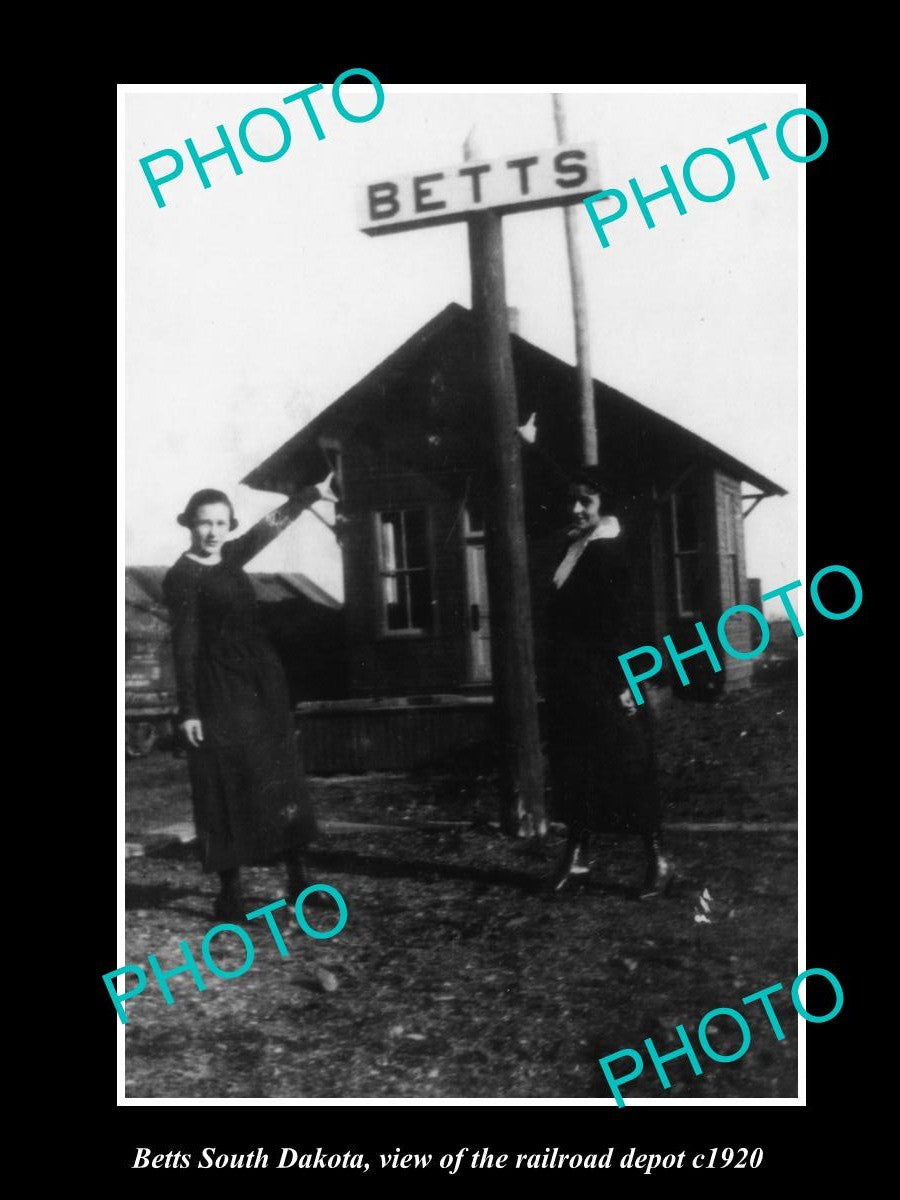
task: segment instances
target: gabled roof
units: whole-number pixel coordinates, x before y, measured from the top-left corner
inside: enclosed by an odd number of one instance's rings
[[[337,423],[344,425],[369,416],[368,407],[373,395],[384,396],[393,384],[398,383],[417,361],[424,358],[461,319],[472,315],[457,303],[451,303],[417,331],[396,350],[327,407],[283,445],[240,481],[245,485],[262,490],[281,492],[285,490],[279,483],[288,480],[301,486],[319,477],[324,463],[317,441],[319,436],[327,436]]]
[[[477,404],[474,364],[476,349],[473,313],[460,305],[452,302],[252,471],[241,482],[262,490],[284,492],[319,478],[329,467],[317,439],[364,424],[391,419],[391,400],[402,393],[411,376],[427,381],[432,369],[446,362],[468,386],[457,387],[453,404],[444,409],[444,419],[464,426]],[[787,494],[785,489],[707,440],[601,381],[593,380],[602,464],[605,446],[619,463],[643,460],[703,462],[755,487],[766,496]],[[511,339],[521,422],[533,411],[538,411],[538,439],[563,463],[570,459],[577,441],[577,369],[516,334]]]

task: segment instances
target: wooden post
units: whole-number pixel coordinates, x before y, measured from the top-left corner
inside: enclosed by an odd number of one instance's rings
[[[566,206],[564,210],[564,216],[574,316],[576,355],[582,435],[582,460],[585,465],[596,465],[598,461],[598,451],[595,404],[588,338],[588,319],[583,274],[577,239],[576,212],[582,206]],[[566,142],[565,116],[560,95],[552,94],[557,141],[561,144]]]
[[[487,568],[491,613],[491,655],[495,711],[501,752],[501,825],[505,832],[518,836],[542,836],[546,831],[543,786],[543,771],[538,718],[531,601],[526,544],[524,490],[517,426],[518,416],[506,301],[501,216],[490,210],[471,216],[468,221],[473,307],[477,327],[490,427],[487,502]]]

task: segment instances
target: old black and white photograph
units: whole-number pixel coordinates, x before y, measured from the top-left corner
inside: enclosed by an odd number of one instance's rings
[[[427,86],[393,84],[350,62],[344,79],[276,85],[129,85],[119,90],[121,635],[120,956],[104,979],[109,1022],[120,1038],[119,1102],[572,1104],[609,1107],[804,1103],[803,1040],[843,994],[827,971],[806,991],[803,954],[803,798],[798,789],[806,611],[852,616],[860,580],[826,561],[811,586],[802,560],[804,175],[828,149],[827,121],[807,108],[804,85]]]

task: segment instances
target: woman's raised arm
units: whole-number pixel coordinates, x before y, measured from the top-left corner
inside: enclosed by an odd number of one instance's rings
[[[230,562],[243,566],[259,553],[306,509],[320,499],[337,500],[332,490],[333,472],[324,481],[303,488],[278,507],[257,522],[244,534],[226,543],[224,550]]]

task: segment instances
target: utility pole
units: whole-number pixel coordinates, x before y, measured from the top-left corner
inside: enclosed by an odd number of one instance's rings
[[[588,339],[588,318],[583,274],[577,238],[576,207],[567,206],[563,210],[568,256],[574,318],[577,369],[582,438],[582,460],[585,465],[596,465],[598,461],[598,447],[595,402]],[[552,98],[557,140],[561,145],[567,143],[566,126],[562,98],[559,94],[553,94]]]
[[[538,715],[530,583],[525,528],[524,489],[517,427],[519,423],[506,301],[501,218],[495,211],[485,211],[469,218],[469,237],[473,306],[479,337],[482,374],[488,402],[489,440],[487,492],[487,567],[491,620],[491,658],[495,712],[501,751],[501,825],[505,832],[520,836],[542,835],[546,830],[544,807],[543,770]]]
[[[518,430],[518,411],[509,328],[501,216],[488,209],[468,217],[468,233],[473,309],[479,340],[480,373],[488,400],[489,441],[486,510],[487,571],[491,619],[491,665],[497,735],[500,744],[501,828],[514,836],[542,836],[546,831],[542,760],[537,701],[530,580],[528,571],[524,493]],[[462,148],[465,161],[470,161],[474,156],[471,135]]]
[[[530,587],[525,529],[525,505],[518,430],[518,415],[506,299],[502,234],[502,215],[551,206],[576,204],[596,192],[595,151],[588,145],[575,145],[490,161],[475,160],[469,141],[464,148],[465,164],[405,176],[385,175],[359,189],[360,228],[370,237],[464,220],[468,225],[473,307],[488,425],[486,508],[486,556],[491,618],[491,662],[501,770],[501,823],[504,831],[519,836],[542,835],[545,831],[542,758],[539,733]]]

